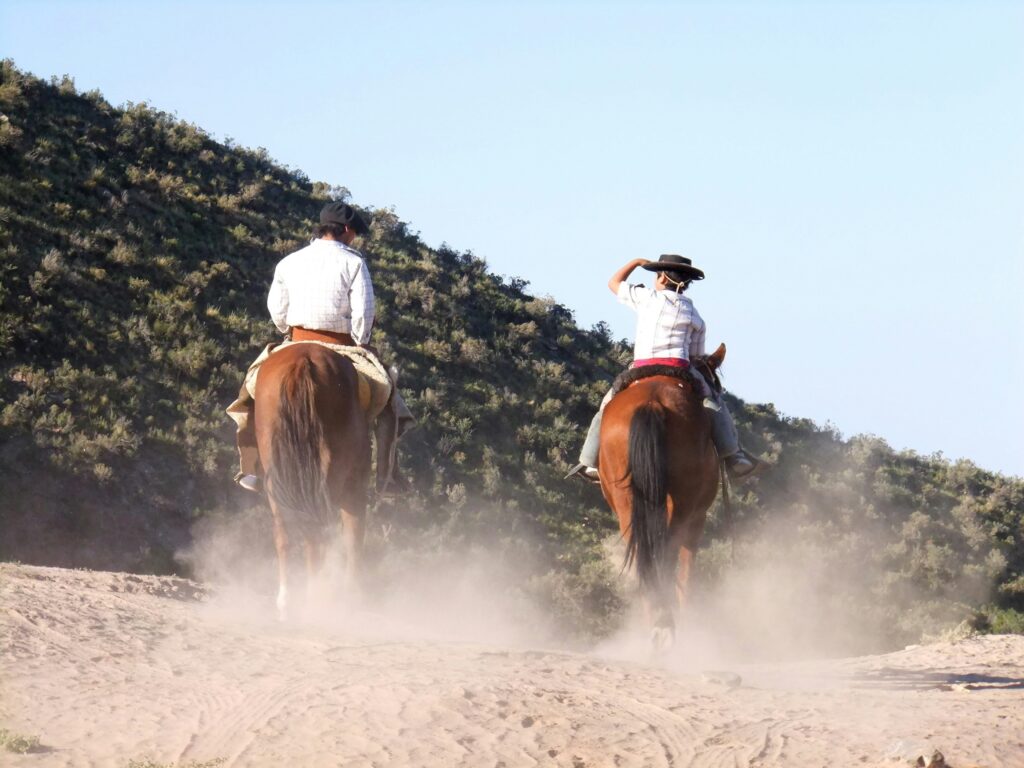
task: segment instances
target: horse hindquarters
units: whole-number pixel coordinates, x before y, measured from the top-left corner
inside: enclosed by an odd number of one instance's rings
[[[643,404],[634,412],[630,424],[628,443],[628,475],[630,479],[631,501],[630,535],[627,545],[626,564],[636,563],[641,590],[653,604],[655,624],[661,627],[672,627],[671,607],[666,598],[667,579],[665,558],[669,524],[666,498],[668,491],[668,461],[666,439],[666,412],[659,403],[651,401]]]
[[[275,430],[271,442],[271,459],[267,474],[267,490],[271,501],[281,513],[285,513],[309,533],[313,528],[326,526],[332,517],[324,469],[322,463],[324,440],[323,428],[317,408],[315,376],[312,363],[308,357],[302,357],[282,378],[280,384],[280,397]]]

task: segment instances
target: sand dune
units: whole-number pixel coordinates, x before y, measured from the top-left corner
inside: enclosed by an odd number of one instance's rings
[[[226,766],[762,766],[894,766],[933,748],[941,749],[951,766],[1024,766],[1024,636],[990,636],[918,647],[886,655],[839,660],[741,666],[714,673],[590,654],[417,638],[362,619],[359,632],[344,630],[345,622],[280,624],[270,619],[271,599],[256,599],[257,612],[233,611],[195,583],[173,578],[2,565],[0,577],[0,728],[40,738],[41,751],[26,755],[0,753],[0,764],[15,766],[125,766],[134,759],[170,764],[223,759]]]

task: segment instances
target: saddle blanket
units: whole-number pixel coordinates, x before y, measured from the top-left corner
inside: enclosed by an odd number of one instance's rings
[[[386,369],[372,352],[363,348],[310,340],[308,341],[289,341],[267,345],[247,371],[244,383],[244,387],[250,397],[254,399],[260,366],[273,354],[295,344],[317,344],[327,348],[349,359],[358,374],[360,404],[372,420],[377,417],[387,405],[392,391],[392,381]],[[228,414],[241,429],[248,415],[248,408],[240,399],[227,408]]]

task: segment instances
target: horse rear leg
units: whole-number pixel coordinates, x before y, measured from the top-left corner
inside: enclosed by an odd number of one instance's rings
[[[327,594],[321,575],[324,553],[323,543],[317,539],[306,537],[303,543],[306,563],[306,600],[309,607],[315,606],[321,597],[326,598]]]
[[[684,546],[680,546],[678,558],[678,569],[675,582],[677,615],[681,616],[685,609],[689,594],[689,579],[693,557],[692,550]]]
[[[670,649],[675,644],[676,630],[676,582],[673,554],[675,548],[670,545],[659,553],[659,561],[654,578],[645,588],[641,586],[645,616],[651,630],[650,634],[652,649],[655,654],[660,654]]]
[[[279,621],[286,621],[288,616],[288,537],[280,513],[271,502],[275,546],[277,553],[279,586],[276,601]]]
[[[346,561],[345,570],[345,589],[348,594],[358,596],[360,588],[361,566],[362,551],[364,538],[364,513],[351,512],[348,508],[341,508],[341,515],[343,530],[343,542]]]
[[[651,640],[653,650],[657,653],[666,651],[674,645],[676,633],[674,603],[672,599],[672,586],[665,573],[665,583],[658,586],[654,592],[646,597],[647,613],[651,628]]]
[[[689,592],[689,581],[693,556],[692,550],[683,545],[677,540],[672,540],[667,554],[678,550],[678,556],[674,576],[668,571],[673,565],[670,559],[666,564],[666,571],[663,575],[664,580],[657,593],[650,596],[648,613],[652,626],[652,644],[655,651],[665,651],[674,644],[677,626],[685,609]]]
[[[666,556],[666,571],[663,575],[664,579],[657,595],[651,597],[654,601],[652,639],[655,650],[667,650],[675,641],[677,625],[683,615],[689,595],[689,581],[693,556],[693,551],[682,543],[674,536],[665,555],[678,551],[678,557],[675,564]]]

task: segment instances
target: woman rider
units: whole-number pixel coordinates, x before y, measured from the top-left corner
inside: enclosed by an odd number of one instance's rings
[[[638,316],[632,368],[654,364],[688,367],[691,358],[705,353],[705,324],[689,298],[683,294],[693,280],[704,279],[704,272],[692,266],[690,259],[674,254],[663,254],[657,262],[640,259],[632,260],[613,274],[607,285],[620,301],[636,311]],[[741,449],[735,426],[724,400],[704,383],[706,401],[710,397],[713,442],[730,476],[736,479],[748,477],[761,467],[763,462]],[[597,467],[600,441],[600,429],[603,410],[613,396],[609,391],[592,422],[579,457],[579,463],[566,477],[579,474],[591,480],[599,480]],[[637,266],[658,273],[653,289],[625,282]],[[696,375],[698,381],[703,382],[703,377]]]

